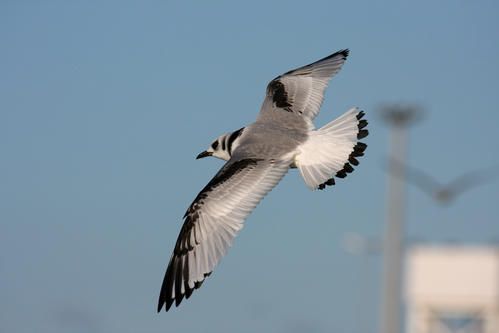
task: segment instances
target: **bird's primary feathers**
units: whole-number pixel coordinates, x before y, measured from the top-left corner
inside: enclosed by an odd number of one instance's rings
[[[178,306],[184,298],[189,298],[194,289],[198,289],[228,250],[246,218],[266,194],[277,184],[290,168],[298,168],[307,186],[312,189],[322,189],[335,183],[334,177],[343,178],[358,165],[358,157],[363,156],[366,145],[357,141],[369,134],[365,128],[368,122],[362,119],[365,113],[354,108],[319,129],[315,129],[312,121],[319,112],[328,82],[341,68],[349,54],[349,50],[342,50],[309,65],[290,71],[272,80],[268,85],[261,110],[255,122],[234,132],[219,136],[198,158],[213,156],[228,161],[200,192],[185,213],[183,224],[168,265],[159,296],[158,312],[164,307],[168,311],[173,303]]]

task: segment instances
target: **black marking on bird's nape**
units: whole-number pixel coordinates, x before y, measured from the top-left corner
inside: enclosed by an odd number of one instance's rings
[[[354,171],[352,165],[356,166],[359,165],[358,157],[364,156],[364,152],[368,145],[362,142],[357,142],[353,149],[348,158],[348,162],[344,164],[343,168],[336,173],[333,177],[341,178],[345,178],[349,172],[350,173]],[[358,123],[357,122],[358,131],[357,138],[360,139],[366,137],[369,133],[367,129],[364,129],[368,124],[367,120],[362,119],[365,115],[364,111],[360,111],[356,116]],[[323,190],[326,186],[330,186],[335,184],[334,178],[332,177],[325,182],[319,185],[317,189]]]
[[[222,141],[222,151],[225,151],[226,149],[226,137],[224,137]]]
[[[292,112],[291,108],[292,106],[291,102],[288,98],[288,94],[283,83],[277,78],[269,83],[268,87],[268,91],[272,96],[272,100],[276,107],[281,108],[289,112]]]
[[[234,142],[242,133],[245,127],[243,127],[238,130],[230,134],[230,135],[228,139],[228,151],[230,157],[232,153],[232,146]]]

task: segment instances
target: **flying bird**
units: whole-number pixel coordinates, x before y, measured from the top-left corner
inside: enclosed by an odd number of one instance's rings
[[[455,200],[457,196],[475,187],[488,183],[499,175],[499,170],[498,166],[467,172],[456,178],[452,181],[446,184],[441,184],[434,178],[424,171],[417,168],[408,166],[396,160],[391,160],[392,166],[390,170],[395,177],[402,178],[405,172],[405,177],[408,181],[433,198],[438,202],[442,204],[448,204]],[[402,171],[406,168],[406,172]]]
[[[177,307],[184,298],[189,298],[194,290],[199,288],[228,250],[246,218],[268,192],[280,181],[290,168],[297,168],[309,189],[324,189],[327,185],[335,185],[335,178],[343,178],[359,164],[357,158],[363,156],[367,145],[358,141],[368,135],[367,121],[363,119],[364,113],[357,108],[353,108],[319,129],[314,128],[313,120],[319,112],[323,99],[324,92],[331,78],[340,70],[350,51],[345,49],[305,66],[287,72],[269,82],[259,115],[254,123],[230,133],[219,136],[206,150],[199,154],[197,158],[212,156],[227,161],[214,177],[200,192],[186,211],[183,223],[167,268],[160,292],[157,310],[161,311],[163,305],[167,312],[174,302]]]

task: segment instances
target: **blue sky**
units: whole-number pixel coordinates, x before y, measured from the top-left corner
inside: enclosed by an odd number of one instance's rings
[[[445,183],[468,171],[499,164],[497,149],[499,66],[499,4],[494,1],[421,1],[417,2],[323,1],[237,2],[223,1],[201,3],[157,1],[1,1],[0,12],[0,331],[11,332],[193,332],[290,332],[377,332],[381,256],[351,256],[340,247],[347,232],[357,232],[376,239],[383,235],[386,175],[381,165],[387,155],[388,131],[376,112],[384,103],[416,103],[425,109],[425,118],[410,129],[409,162]],[[217,136],[252,122],[257,115],[268,81],[283,72],[318,59],[344,47],[352,51],[347,63],[331,83],[316,125],[324,124],[353,106],[363,107],[370,122],[367,153],[354,173],[327,192],[310,192],[293,170],[251,215],[232,249],[203,287],[179,308],[167,313],[155,314],[156,301],[166,265],[182,222],[181,217],[191,201],[221,165],[221,161],[193,159]],[[407,238],[433,242],[487,243],[499,240],[499,181],[491,182],[464,194],[451,205],[443,207],[413,187],[408,187]]]

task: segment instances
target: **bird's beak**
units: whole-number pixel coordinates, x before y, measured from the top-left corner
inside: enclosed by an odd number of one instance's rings
[[[200,159],[205,157],[212,156],[213,153],[212,152],[204,151],[200,153],[196,158],[196,159]]]

